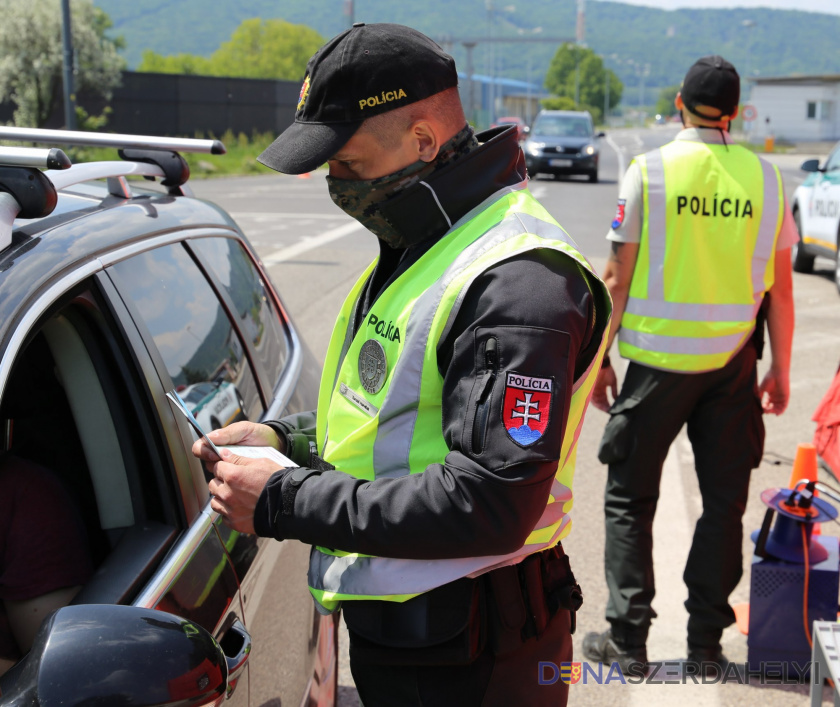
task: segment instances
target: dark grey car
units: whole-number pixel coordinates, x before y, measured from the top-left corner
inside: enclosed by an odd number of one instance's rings
[[[123,147],[123,161],[69,165],[61,150],[0,150],[0,423],[0,457],[38,466],[58,478],[83,522],[87,547],[75,548],[91,559],[93,571],[73,600],[75,614],[64,608],[40,630],[30,653],[0,679],[0,704],[38,704],[37,693],[50,681],[60,680],[62,704],[216,704],[207,670],[166,682],[166,652],[153,642],[172,634],[171,628],[152,626],[140,607],[176,614],[188,637],[205,630],[218,641],[226,670],[221,699],[238,706],[334,705],[337,681],[337,621],[316,613],[305,583],[309,549],[296,541],[275,542],[231,531],[210,507],[205,469],[189,451],[195,435],[166,399],[166,391],[204,385],[209,390],[234,391],[239,417],[255,421],[315,408],[319,372],[247,239],[225,210],[190,196],[184,162],[176,150],[223,150],[219,143],[30,131],[25,135],[0,127],[0,139],[108,143]],[[56,661],[59,635],[72,637],[73,615],[95,621],[99,604],[134,606],[143,632],[134,632],[129,608],[124,632],[106,615],[119,640],[108,650],[108,662],[85,661],[84,673],[68,674],[67,661]],[[130,174],[159,177],[166,188],[150,190],[124,177]],[[80,626],[73,651],[102,650]],[[13,701],[25,690],[34,691],[34,701]],[[148,696],[160,689],[171,697],[161,703]],[[42,518],[21,518],[36,533]],[[42,173],[35,165],[59,167]]]
[[[528,172],[534,178],[540,173],[556,175],[586,175],[591,182],[597,182],[599,177],[599,149],[598,138],[606,136],[604,132],[595,133],[592,117],[587,111],[577,111],[543,110],[538,114],[523,146]]]

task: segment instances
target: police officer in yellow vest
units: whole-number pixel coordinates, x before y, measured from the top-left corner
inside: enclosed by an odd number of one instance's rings
[[[605,499],[606,527],[605,565],[609,596],[606,614],[610,630],[586,635],[582,649],[589,660],[620,663],[625,671],[640,670],[647,661],[646,638],[655,613],[651,606],[654,595],[652,529],[662,467],[670,445],[685,423],[693,449],[703,507],[683,576],[688,589],[688,659],[715,669],[725,661],[720,644],[722,631],[735,620],[727,599],[742,575],[742,524],[751,470],[761,461],[764,439],[763,412],[780,415],[787,405],[793,324],[790,249],[797,236],[777,168],[732,142],[727,126],[738,110],[740,83],[735,67],[718,55],[699,59],[688,71],[676,100],[685,127],[671,143],[634,159],[620,189],[617,213],[608,236],[612,247],[604,278],[616,305],[608,344],[618,332],[620,354],[630,361],[620,393],[616,398],[616,374],[606,357],[596,383],[592,404],[610,413],[598,456],[609,468]],[[765,315],[768,327],[772,364],[759,387],[755,362],[760,354]],[[609,406],[607,391],[616,399]]]
[[[299,539],[312,545],[308,583],[319,612],[342,610],[349,628],[351,668],[364,705],[563,705],[569,686],[560,678],[560,663],[571,660],[571,633],[581,597],[560,542],[569,531],[576,440],[602,358],[611,307],[607,290],[560,226],[531,196],[514,127],[475,135],[463,117],[453,59],[422,33],[395,24],[356,25],[324,45],[309,62],[294,123],[259,158],[280,173],[303,173],[329,162],[328,187],[334,202],[379,238],[380,254],[355,284],[338,316],[326,358],[316,413],[299,415],[266,425],[240,423],[214,433],[214,442],[272,445],[288,454],[301,468],[277,470],[276,464],[228,455],[213,465],[212,505],[234,528],[279,539]],[[194,451],[212,463],[215,456],[198,442]]]

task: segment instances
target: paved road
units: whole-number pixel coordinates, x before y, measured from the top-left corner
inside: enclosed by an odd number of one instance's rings
[[[333,320],[343,298],[360,271],[377,254],[376,240],[329,201],[322,171],[305,178],[275,175],[191,182],[197,195],[217,201],[231,212],[254,243],[304,337],[318,359],[323,360]],[[753,477],[745,523],[747,532],[759,527],[765,510],[758,497],[765,487],[786,486],[797,444],[812,439],[814,426],[810,419],[840,360],[840,298],[833,284],[828,262],[818,261],[816,275],[794,275],[797,315],[790,410],[780,419],[768,419],[765,459]],[[655,557],[658,592],[653,605],[659,615],[652,630],[648,645],[650,660],[677,660],[685,654],[685,590],[681,577],[693,526],[700,513],[700,502],[690,448],[683,434],[666,462],[660,506],[655,525]],[[607,247],[603,237],[614,214],[619,178],[632,156],[670,140],[675,131],[669,125],[652,130],[611,130],[602,148],[601,182],[533,180],[530,188],[574,238],[599,271],[603,269]],[[574,531],[564,544],[586,596],[575,641],[576,656],[580,659],[580,639],[587,630],[602,630],[606,597],[602,560],[604,539],[602,501],[606,470],[596,459],[597,445],[607,416],[591,408],[581,435],[575,484]],[[807,705],[807,686],[711,685],[623,685],[614,680],[609,685],[577,684],[571,688],[570,705],[674,705],[678,700],[709,707]],[[788,196],[802,179],[797,166],[807,155],[773,157],[782,170]],[[732,626],[723,636],[724,651],[734,661],[746,661],[746,638]],[[357,701],[345,655],[342,660],[339,707],[355,707]],[[732,600],[748,602],[751,544],[746,533],[743,545],[745,574]],[[838,534],[834,524],[824,532]]]

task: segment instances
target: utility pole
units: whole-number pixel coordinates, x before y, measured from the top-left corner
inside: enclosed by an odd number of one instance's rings
[[[575,107],[579,109],[580,77],[580,63],[579,48],[585,46],[585,0],[577,0],[576,44],[575,49]]]
[[[493,14],[495,9],[493,0],[485,0],[485,7],[487,11],[488,31],[488,36],[490,40],[490,45],[488,48],[490,55],[490,62],[489,73],[490,81],[488,87],[489,98],[488,99],[488,122],[492,123],[495,119],[496,65],[496,58],[495,43],[493,43],[494,29],[494,18]]]
[[[585,45],[585,0],[577,0],[577,12],[576,35],[577,44],[581,45]]]
[[[69,0],[62,0],[62,23],[63,29],[62,33],[63,43],[63,94],[65,127],[69,130],[76,130],[76,125],[75,101],[73,75],[73,54],[71,24],[71,16]]]
[[[472,41],[465,41],[462,43],[465,48],[467,53],[467,72],[469,84],[468,93],[468,117],[474,124],[476,123],[475,108],[474,85],[474,71],[472,57],[472,52],[478,42]]]
[[[606,126],[607,123],[610,102],[609,97],[610,84],[609,77],[609,72],[606,66],[605,61],[603,65],[604,71],[605,80],[604,101],[604,108],[603,121]]]
[[[354,4],[354,0],[344,0],[344,13],[348,18],[348,28],[350,28],[354,25],[355,21]]]
[[[532,119],[531,83],[532,57],[530,53],[528,54],[527,69],[527,87],[526,110],[526,114],[525,118],[526,124],[530,126]]]

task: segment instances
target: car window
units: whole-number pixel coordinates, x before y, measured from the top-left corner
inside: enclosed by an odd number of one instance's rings
[[[55,609],[71,600],[105,603],[130,601],[173,541],[182,518],[171,484],[171,467],[151,419],[148,392],[132,365],[119,327],[94,283],[84,284],[53,307],[50,315],[33,328],[25,347],[15,355],[0,405],[0,476],[3,488],[0,537],[0,599],[15,599],[14,606],[0,600],[0,659],[17,660],[29,647],[20,622],[4,620],[8,610],[41,621],[33,606]]]
[[[840,145],[832,152],[827,161],[825,167],[826,171],[835,171],[840,170]]]
[[[584,117],[562,116],[541,116],[536,122],[533,131],[535,134],[554,137],[584,137],[591,136],[592,132],[591,126],[588,120]]]
[[[232,300],[243,336],[249,339],[255,351],[256,365],[261,367],[272,387],[279,379],[286,363],[288,351],[287,335],[270,292],[251,258],[239,241],[227,238],[203,238],[190,241],[189,245],[203,258]]]
[[[264,410],[258,386],[246,353],[246,348],[226,311],[202,272],[182,244],[178,243],[142,253],[111,267],[118,277],[120,292],[132,301],[152,337],[174,386],[189,403],[196,418],[205,429],[215,429],[241,419],[258,420]]]

